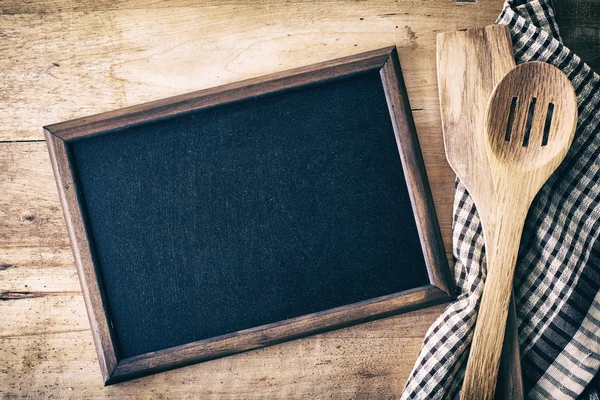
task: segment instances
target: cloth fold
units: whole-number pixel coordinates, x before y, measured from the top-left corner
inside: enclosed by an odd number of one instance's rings
[[[577,96],[579,116],[574,142],[564,162],[544,186],[534,201],[527,218],[522,237],[514,282],[520,347],[526,398],[534,399],[600,399],[600,254],[600,77],[562,43],[551,0],[508,0],[496,23],[508,25],[511,33],[516,62],[541,61],[550,63],[563,71],[573,83]],[[400,399],[458,399],[486,274],[484,238],[475,206],[464,186],[457,180],[454,206],[453,233],[453,250],[458,297],[432,325],[427,333],[419,356]]]

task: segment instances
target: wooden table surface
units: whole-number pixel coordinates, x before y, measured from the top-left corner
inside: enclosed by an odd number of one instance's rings
[[[454,176],[444,158],[435,72],[435,37],[438,32],[492,24],[501,10],[502,0],[455,1],[451,0],[313,1],[290,2],[282,0],[242,1],[236,0],[186,1],[126,0],[121,2],[53,0],[4,0],[0,5],[0,398],[122,398],[126,396],[145,398],[173,398],[178,397],[240,399],[276,398],[397,399],[411,370],[427,328],[445,306],[439,306],[196,365],[108,387],[103,386],[41,126],[83,116],[394,44],[397,46],[446,248],[450,249]],[[586,37],[599,32],[587,26]],[[584,14],[590,20],[597,10]]]

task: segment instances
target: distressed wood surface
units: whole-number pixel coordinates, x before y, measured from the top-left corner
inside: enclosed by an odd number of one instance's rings
[[[0,107],[3,117],[0,126],[0,398],[93,398],[112,397],[277,398],[398,398],[416,357],[426,330],[445,306],[439,306],[152,376],[104,389],[64,223],[41,126],[83,116],[395,44],[398,51],[447,252],[450,248],[454,175],[444,159],[435,70],[435,37],[438,32],[492,24],[503,6],[500,0],[480,0],[475,3],[457,3],[451,0],[286,2],[275,0],[252,3],[237,1],[196,2],[179,0],[168,2],[133,0],[120,2],[96,1],[7,1],[0,3]]]

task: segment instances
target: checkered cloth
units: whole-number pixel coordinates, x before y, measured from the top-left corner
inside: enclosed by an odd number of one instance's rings
[[[563,163],[538,194],[531,208],[523,231],[514,283],[517,309],[519,339],[526,397],[533,399],[599,399],[600,335],[600,174],[600,77],[563,45],[555,19],[552,0],[508,0],[497,22],[510,26],[516,62],[543,61],[557,66],[568,76],[576,90],[579,114],[577,129],[572,147]],[[480,221],[473,202],[462,184],[458,181],[454,205],[453,253],[456,260],[455,273],[458,297],[433,324],[427,333],[421,352],[405,388],[402,399],[436,399],[457,398],[461,387],[486,271],[484,242]]]

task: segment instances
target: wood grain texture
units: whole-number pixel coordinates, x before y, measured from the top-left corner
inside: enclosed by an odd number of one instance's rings
[[[2,100],[11,103],[5,123],[0,129],[0,140],[41,139],[40,126],[241,80],[393,44],[401,48],[400,56],[409,66],[406,77],[409,94],[424,87],[428,89],[431,100],[435,101],[435,67],[433,57],[436,31],[458,29],[479,22],[492,23],[502,2],[488,0],[474,5],[449,4],[432,1],[418,3],[370,2],[326,3],[312,2],[295,4],[282,1],[247,4],[228,2],[201,5],[178,1],[158,6],[143,1],[101,6],[86,2],[73,6],[66,2],[34,3],[32,13],[0,14],[0,26],[7,26],[0,48],[4,54],[11,54],[0,62],[3,86]],[[473,20],[463,10],[472,6],[478,18]],[[413,102],[413,108],[424,108],[422,104]],[[16,2],[6,8],[22,7]]]
[[[5,1],[1,4],[0,103],[5,116],[0,131],[0,206],[0,288],[6,301],[0,301],[0,394],[5,397],[111,398],[120,397],[216,397],[227,399],[291,398],[376,399],[398,398],[418,353],[425,332],[444,305],[226,358],[103,388],[78,280],[46,148],[43,139],[40,126],[279,71],[396,43],[447,253],[450,260],[454,174],[444,158],[435,70],[435,33],[492,24],[503,6],[501,0],[486,0],[465,4],[435,1],[310,1],[289,3],[279,0],[254,3],[221,0],[208,2],[135,0],[127,1]]]
[[[496,214],[493,202],[487,201],[494,196],[493,181],[487,158],[485,131],[485,107],[495,87],[508,72],[516,66],[514,59],[510,34],[506,26],[493,25],[482,28],[474,28],[463,31],[440,33],[437,37],[438,86],[440,94],[440,106],[446,153],[449,163],[468,190],[476,205],[483,227],[486,244],[486,252],[491,253],[495,236]],[[496,399],[523,399],[523,390],[515,306],[512,302],[503,349],[503,354]]]
[[[522,230],[530,205],[538,191],[563,160],[572,142],[577,120],[577,102],[572,84],[560,70],[546,63],[534,62],[520,65],[508,73],[497,86],[491,97],[486,110],[485,126],[488,157],[495,193],[488,201],[495,203],[497,225],[492,252],[488,258],[488,270],[465,375],[461,399],[493,400],[514,274]],[[547,116],[549,108],[553,110],[550,121]]]
[[[487,158],[485,139],[485,108],[492,92],[501,79],[516,65],[512,53],[512,45],[508,29],[504,26],[489,26],[484,28],[475,28],[464,31],[440,33],[437,38],[438,85],[440,93],[440,107],[446,156],[451,166],[468,190],[475,203],[483,225],[484,233],[493,232],[495,211],[487,200],[493,196],[494,190]]]
[[[103,388],[100,381],[93,340],[89,330],[1,338],[4,356],[0,359],[0,373],[1,392],[5,398],[16,397],[45,398],[51,393],[60,398],[169,398],[212,397],[228,399],[299,398],[367,399],[372,398],[398,398],[420,348],[423,336],[435,317],[444,309],[444,305],[366,324],[207,362]],[[84,304],[79,296],[80,308]]]

